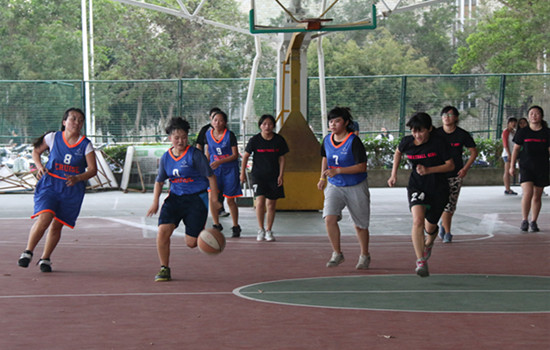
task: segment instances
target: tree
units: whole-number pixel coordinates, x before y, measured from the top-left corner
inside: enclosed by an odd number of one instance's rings
[[[541,72],[550,40],[550,28],[546,25],[550,19],[550,2],[546,1],[500,0],[504,7],[496,11],[477,26],[476,30],[466,40],[466,45],[458,49],[458,60],[451,70],[455,73],[479,72],[484,73],[508,73]]]

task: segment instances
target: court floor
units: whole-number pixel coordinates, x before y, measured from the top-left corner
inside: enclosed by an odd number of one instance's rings
[[[25,349],[31,347],[50,349],[214,349],[355,349],[359,348],[408,349],[428,349],[481,347],[485,349],[547,349],[550,342],[550,201],[545,196],[539,224],[541,233],[519,233],[521,198],[504,196],[500,187],[465,187],[462,192],[453,227],[455,237],[452,244],[436,242],[430,262],[430,278],[420,278],[414,274],[414,256],[410,239],[410,219],[404,189],[371,189],[371,269],[363,271],[354,270],[359,248],[346,214],[341,222],[343,250],[347,260],[337,268],[324,267],[331,253],[320,212],[278,212],[275,224],[276,242],[255,242],[255,216],[252,208],[241,208],[239,215],[244,237],[238,239],[228,238],[226,250],[218,256],[207,256],[186,247],[180,229],[172,241],[171,265],[173,281],[156,284],[152,279],[159,269],[155,245],[156,218],[143,218],[153,194],[110,192],[88,193],[75,230],[65,230],[61,241],[52,258],[54,273],[42,274],[34,264],[26,269],[15,266],[31,227],[32,194],[0,195],[0,313],[0,349]],[[224,232],[230,232],[231,220],[223,217]]]

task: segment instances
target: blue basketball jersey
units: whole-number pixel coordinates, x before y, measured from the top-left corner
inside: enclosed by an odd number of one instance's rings
[[[59,131],[55,133],[53,146],[50,150],[49,160],[46,165],[49,177],[53,177],[51,183],[56,191],[61,192],[66,188],[65,182],[68,177],[78,175],[84,173],[87,165],[85,152],[90,140],[83,136],[73,145],[69,145],[65,138],[65,132]],[[86,183],[82,181],[74,184],[74,190],[80,191],[84,192]]]
[[[231,139],[230,135],[232,133],[226,128],[220,140],[216,140],[213,134],[214,131],[211,127],[206,133],[206,139],[208,146],[208,152],[210,156],[210,163],[219,160],[232,156],[233,152],[232,153]],[[227,163],[220,164],[219,168],[227,168],[238,167],[238,162],[239,161],[235,160]]]
[[[346,138],[341,143],[337,145],[334,144],[332,134],[326,136],[323,143],[324,145],[327,161],[327,165],[329,169],[353,166],[353,165],[357,164],[352,150],[353,139],[357,136],[350,132]],[[367,172],[362,173],[350,174],[339,174],[328,178],[328,181],[335,186],[352,186],[360,183],[367,178]]]
[[[159,173],[156,180],[158,182],[163,182],[168,178],[171,184],[170,192],[176,195],[183,195],[192,194],[204,191],[208,188],[209,184],[207,177],[211,174],[212,170],[210,168],[210,174],[204,172],[209,168],[206,158],[201,152],[200,156],[204,159],[204,165],[196,164],[196,160],[194,156],[195,151],[200,153],[195,147],[187,146],[186,150],[178,157],[175,157],[170,149],[162,156],[159,169]]]

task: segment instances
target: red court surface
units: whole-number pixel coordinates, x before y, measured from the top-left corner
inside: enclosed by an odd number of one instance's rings
[[[226,250],[221,255],[212,257],[186,247],[182,236],[174,237],[172,244],[172,281],[161,283],[152,282],[158,268],[154,235],[144,234],[143,226],[155,221],[145,222],[139,215],[102,218],[82,215],[75,230],[66,230],[52,258],[54,273],[40,273],[35,263],[43,245],[38,246],[33,263],[26,270],[15,265],[24,246],[33,221],[22,217],[1,218],[0,255],[0,349],[363,349],[548,349],[550,345],[550,305],[541,305],[541,312],[429,312],[359,310],[289,305],[260,302],[239,297],[232,292],[241,287],[262,282],[307,278],[353,276],[414,275],[414,257],[408,233],[409,216],[400,216],[404,232],[383,232],[384,223],[374,218],[378,211],[373,209],[371,248],[372,261],[370,270],[355,271],[358,248],[355,237],[348,232],[342,239],[346,261],[337,268],[329,269],[324,266],[331,253],[318,213],[278,213],[279,233],[276,242],[256,242],[251,228],[241,239],[228,239]],[[540,221],[541,233],[520,234],[516,232],[519,213],[492,214],[489,208],[486,213],[462,214],[460,225],[477,224],[479,231],[457,233],[452,244],[437,242],[430,260],[430,277],[448,274],[475,274],[550,277],[550,220],[546,211]],[[298,215],[301,223],[318,231],[296,234],[287,226]],[[475,218],[483,214],[493,218],[491,232],[487,232],[487,222],[475,222]],[[243,208],[243,222],[253,221],[252,208]],[[373,191],[373,200],[380,201],[380,208],[392,203],[381,203],[386,196]],[[406,206],[404,195],[399,194],[400,201]],[[101,199],[105,206],[111,198]],[[10,198],[2,195],[3,204]],[[422,297],[431,298],[433,291]]]

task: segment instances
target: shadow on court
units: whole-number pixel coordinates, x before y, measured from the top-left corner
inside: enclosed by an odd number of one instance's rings
[[[501,188],[465,187],[462,192],[453,227],[455,238],[452,244],[436,242],[430,262],[430,278],[419,278],[414,273],[414,257],[410,236],[410,218],[404,189],[371,189],[371,269],[364,271],[355,270],[359,248],[346,214],[341,222],[343,247],[346,261],[337,268],[329,269],[324,266],[331,253],[320,212],[278,212],[275,224],[276,242],[255,242],[256,220],[252,208],[241,208],[239,215],[244,237],[237,239],[228,238],[226,250],[219,256],[207,256],[185,247],[181,228],[172,241],[171,265],[173,281],[162,283],[152,282],[159,267],[155,244],[156,218],[143,218],[153,195],[112,192],[87,194],[81,215],[74,230],[64,230],[62,239],[52,258],[54,273],[40,273],[35,263],[42,250],[43,242],[37,248],[34,260],[27,269],[17,267],[16,262],[26,242],[31,224],[32,194],[1,195],[0,276],[0,349],[42,348],[47,349],[319,349],[428,349],[453,348],[516,349],[547,349],[550,342],[550,201],[545,196],[539,223],[541,233],[519,234],[521,197],[503,197]],[[230,232],[231,219],[223,218],[224,233]]]

